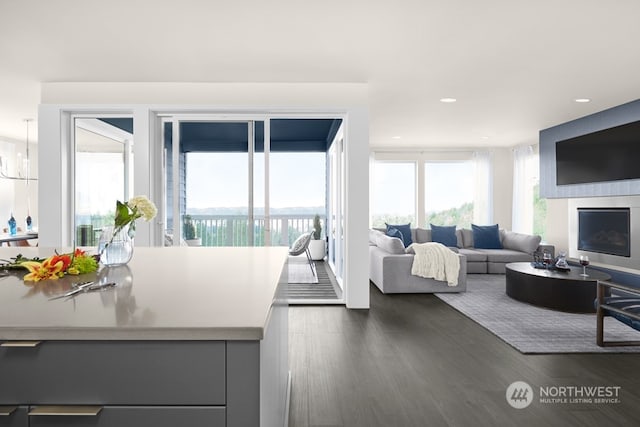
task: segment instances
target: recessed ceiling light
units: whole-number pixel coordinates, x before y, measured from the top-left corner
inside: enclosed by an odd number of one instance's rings
[[[393,136],[392,139],[401,139],[401,136]]]
[[[457,99],[455,98],[441,98],[440,101],[444,103],[453,103],[457,101]]]
[[[591,101],[591,99],[589,98],[576,98],[574,101],[577,103],[587,103]]]
[[[486,140],[490,139],[489,138],[489,136],[481,136],[481,139]]]

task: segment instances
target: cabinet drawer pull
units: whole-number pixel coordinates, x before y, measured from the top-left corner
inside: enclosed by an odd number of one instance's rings
[[[17,406],[0,406],[0,416],[10,416],[17,408]]]
[[[41,342],[42,341],[5,341],[0,344],[0,347],[8,347],[29,348],[33,348],[38,346]]]
[[[38,406],[31,409],[28,414],[30,416],[97,416],[102,409],[102,406]]]

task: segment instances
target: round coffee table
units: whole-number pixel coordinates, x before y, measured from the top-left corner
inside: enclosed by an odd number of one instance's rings
[[[534,268],[529,262],[520,262],[506,264],[506,294],[511,298],[534,305],[560,311],[579,313],[595,313],[594,301],[596,297],[597,280],[605,281],[610,279],[609,275],[603,272],[587,268],[587,277],[581,276],[582,267],[571,267],[570,271],[563,271],[539,269]]]

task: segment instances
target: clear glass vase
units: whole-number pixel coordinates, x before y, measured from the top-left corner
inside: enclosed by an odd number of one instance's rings
[[[114,234],[114,226],[106,226],[103,229],[98,242],[98,252],[100,255],[100,262],[106,266],[126,265],[131,259],[133,254],[133,241],[129,235],[126,227]]]

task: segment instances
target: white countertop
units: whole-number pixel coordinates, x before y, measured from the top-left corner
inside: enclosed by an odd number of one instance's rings
[[[288,249],[284,247],[264,248],[237,248],[181,247],[155,248],[135,247],[133,258],[127,266],[107,269],[101,267],[97,277],[118,283],[117,287],[98,292],[80,294],[71,299],[48,300],[53,296],[63,293],[74,282],[96,278],[96,273],[35,283],[21,281],[21,275],[0,276],[0,340],[254,340],[263,338],[282,272],[286,265]],[[53,248],[0,248],[0,259],[7,259],[20,253],[28,257],[46,257],[55,253]]]

